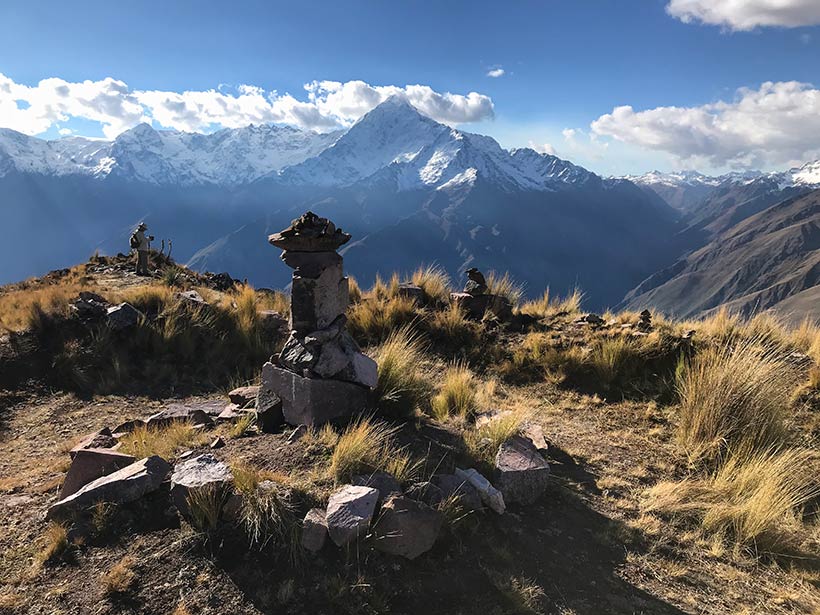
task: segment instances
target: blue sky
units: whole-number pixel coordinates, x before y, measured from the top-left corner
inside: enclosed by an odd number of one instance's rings
[[[464,116],[439,117],[468,130],[494,136],[506,147],[533,145],[607,174],[690,167],[713,171],[750,166],[781,168],[820,154],[820,92],[820,16],[813,0],[785,0],[792,10],[782,13],[783,0],[736,1],[720,0],[557,0],[500,2],[347,0],[343,2],[122,2],[81,1],[76,3],[5,0],[0,7],[0,76],[12,85],[4,106],[0,79],[0,125],[51,138],[62,132],[94,136],[111,135],[133,124],[140,111],[120,109],[109,84],[103,90],[72,88],[70,96],[81,99],[54,119],[44,92],[19,91],[53,77],[71,84],[117,80],[116,92],[220,92],[233,97],[240,85],[254,86],[263,99],[290,93],[297,102],[311,102],[304,84],[319,81],[401,87],[412,84],[428,86],[433,93],[465,96],[474,91],[492,103],[464,103]],[[327,130],[332,121],[349,124],[372,97],[367,88],[358,88],[341,112],[343,102],[317,89],[323,120],[300,120],[306,127]],[[138,97],[155,125],[208,131],[241,119],[171,119],[168,96]],[[451,99],[434,99],[428,92],[429,105],[450,105]],[[725,3],[723,13],[709,8]],[[612,113],[624,105],[633,110]]]

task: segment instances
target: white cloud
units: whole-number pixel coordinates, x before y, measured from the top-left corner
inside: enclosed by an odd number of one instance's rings
[[[550,143],[546,143],[540,144],[530,140],[528,143],[528,147],[540,153],[554,156],[558,156],[557,151]]]
[[[630,106],[617,107],[609,114],[603,115],[591,123],[593,133],[649,149],[668,152],[682,162],[707,163],[715,167],[757,167],[778,166],[820,157],[820,91],[809,84],[794,82],[766,82],[757,90],[741,88],[732,102],[718,102],[696,107],[661,107],[637,112]]]
[[[671,0],[666,8],[668,13],[686,23],[697,22],[725,27],[732,30],[747,31],[760,26],[791,27],[809,26],[820,24],[820,2],[816,0]]]
[[[62,128],[58,130],[58,134],[62,136],[67,136],[72,135],[74,131],[68,128]]]
[[[153,90],[132,90],[123,82],[110,78],[73,84],[56,78],[42,80],[35,87],[18,84],[0,72],[0,127],[7,127],[29,134],[40,134],[58,123],[80,118],[100,123],[104,134],[110,138],[141,122],[154,122],[162,127],[195,132],[222,127],[234,128],[254,123],[283,122],[314,130],[326,130],[348,126],[391,95],[403,95],[423,113],[441,122],[456,124],[478,121],[493,117],[493,102],[488,96],[474,92],[465,95],[437,92],[425,85],[389,86],[372,86],[362,81],[337,82],[317,81],[306,84],[307,100],[300,100],[288,93],[282,94],[244,83],[233,90],[222,84],[215,90],[177,92]]]
[[[497,78],[502,76],[506,73],[504,69],[500,67],[496,67],[489,70],[486,74],[489,77],[493,78]]]

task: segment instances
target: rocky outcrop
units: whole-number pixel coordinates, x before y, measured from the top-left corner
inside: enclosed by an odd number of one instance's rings
[[[463,291],[450,294],[451,303],[463,311],[466,317],[475,320],[480,320],[488,313],[502,321],[509,322],[512,318],[512,305],[506,297],[489,293],[485,279],[482,273],[476,268],[467,269],[468,281]]]

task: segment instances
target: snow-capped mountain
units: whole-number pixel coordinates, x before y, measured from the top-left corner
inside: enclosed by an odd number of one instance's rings
[[[114,176],[130,180],[162,185],[185,185],[206,184],[235,185],[248,183],[272,172],[301,162],[319,153],[335,141],[340,133],[319,134],[287,126],[273,125],[250,126],[237,129],[223,129],[208,135],[166,130],[158,131],[144,123],[118,135],[114,142],[76,137],[45,141],[7,129],[0,129],[0,177],[14,169],[19,172],[58,176],[83,175],[99,178]]]
[[[564,184],[580,184],[598,177],[589,171],[553,156],[538,153],[531,149],[504,150],[493,138],[451,128],[426,117],[402,97],[395,95],[365,115],[331,146],[314,158],[275,174],[283,183],[331,186],[346,186],[379,174],[392,176],[401,190],[444,187],[471,181],[479,177],[508,189],[553,190]]]

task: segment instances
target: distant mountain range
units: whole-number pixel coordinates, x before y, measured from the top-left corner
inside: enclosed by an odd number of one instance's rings
[[[175,258],[195,268],[227,272],[261,286],[285,286],[291,271],[276,261],[277,254],[265,238],[308,208],[331,218],[355,236],[345,250],[347,270],[367,284],[378,274],[413,270],[419,263],[439,263],[458,282],[467,266],[508,271],[533,295],[548,287],[559,294],[578,286],[586,292],[588,307],[655,305],[678,314],[694,314],[756,291],[736,283],[717,293],[698,288],[689,275],[685,293],[673,281],[690,267],[732,267],[731,262],[699,257],[714,242],[726,248],[726,233],[787,198],[801,197],[820,184],[820,162],[782,174],[749,173],[710,177],[694,173],[650,173],[641,177],[604,178],[560,158],[528,149],[505,150],[492,138],[454,129],[424,116],[400,96],[384,101],[345,132],[319,134],[277,124],[224,130],[207,135],[155,130],[144,123],[110,141],[76,138],[45,141],[0,128],[0,207],[7,236],[0,244],[0,284],[80,261],[96,250],[107,252],[127,251],[127,238],[134,224],[145,219],[156,238],[173,239]],[[805,287],[813,279],[809,273],[788,288]],[[771,232],[776,223],[767,218],[760,232]],[[809,208],[809,202],[796,198],[794,208]],[[796,252],[812,250],[809,241]]]

